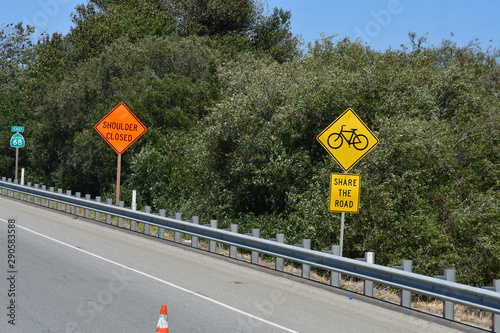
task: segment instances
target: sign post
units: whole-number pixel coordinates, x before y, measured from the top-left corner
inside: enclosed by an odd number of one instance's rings
[[[19,152],[19,148],[23,148],[25,146],[25,142],[24,137],[18,132],[24,132],[24,127],[18,126],[12,126],[11,129],[14,132],[16,132],[11,138],[10,142],[10,146],[16,148],[15,170],[15,181],[17,181],[18,175],[18,164]]]
[[[116,200],[116,204],[119,204],[120,188],[121,160],[122,153],[127,149],[148,130],[146,128],[122,101],[121,102],[96,124],[94,128],[101,136],[115,151],[118,155],[117,164],[117,179]]]
[[[118,206],[119,202],[120,194],[121,168],[121,154],[118,154],[117,161],[117,177],[116,196],[116,203]]]
[[[341,115],[317,136],[317,140],[334,159],[344,171],[344,174],[331,174],[330,181],[330,193],[329,212],[341,212],[340,243],[340,256],[342,256],[345,213],[359,213],[360,189],[361,175],[347,174],[350,169],[373,149],[380,142],[374,134],[354,112],[350,107]]]

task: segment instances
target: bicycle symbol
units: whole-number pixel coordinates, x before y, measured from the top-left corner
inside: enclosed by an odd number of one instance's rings
[[[352,129],[349,131],[343,129],[345,125],[342,125],[339,133],[333,133],[328,137],[327,142],[329,147],[333,149],[337,149],[342,146],[345,139],[349,146],[349,149],[352,145],[356,150],[363,150],[367,148],[368,144],[368,139],[365,135],[361,134],[357,134],[355,133],[357,129]],[[344,132],[345,133],[352,133],[349,139],[345,136]]]

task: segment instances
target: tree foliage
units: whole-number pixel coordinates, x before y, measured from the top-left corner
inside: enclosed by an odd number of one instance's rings
[[[2,154],[0,156],[0,171],[3,174],[10,174],[14,170],[15,156],[13,148],[10,148],[11,126],[20,126],[29,118],[24,100],[26,81],[26,67],[34,62],[34,53],[32,45],[31,36],[34,32],[34,28],[29,26],[25,27],[21,24],[9,24],[4,26],[0,30],[0,138]],[[20,151],[20,159],[25,159],[24,151]]]
[[[362,175],[360,214],[348,214],[343,251],[347,257],[361,256],[364,251],[376,251],[378,264],[395,265],[402,259],[413,259],[415,271],[429,275],[441,274],[444,268],[456,268],[459,281],[471,284],[488,284],[500,274],[499,144],[500,138],[499,99],[500,67],[496,50],[483,50],[474,42],[460,48],[449,40],[433,47],[411,32],[410,46],[378,52],[356,41],[326,37],[310,45],[305,53],[299,49],[301,39],[290,32],[290,13],[277,8],[265,15],[262,4],[252,1],[184,0],[152,1],[95,0],[77,8],[72,31],[67,35],[44,36],[34,48],[25,42],[30,31],[18,26],[10,33],[1,32],[0,110],[5,134],[13,122],[26,122],[29,138],[25,149],[29,180],[113,198],[117,156],[95,132],[92,126],[119,102],[124,101],[147,127],[149,131],[122,155],[122,181],[125,201],[131,189],[137,189],[141,203],[166,209],[171,216],[177,211],[207,219],[216,218],[223,227],[237,222],[243,232],[259,227],[263,237],[271,237],[283,231],[289,244],[311,237],[315,249],[324,250],[339,241],[339,215],[327,212],[330,173],[342,171],[314,138],[350,106],[379,137],[381,143],[351,170]],[[0,171],[9,174],[13,161],[6,149],[0,160]],[[13,116],[11,109],[17,107],[21,113]]]
[[[92,0],[86,5],[81,5],[76,8],[76,12],[73,16],[73,22],[75,26],[68,37],[70,38],[77,56],[84,59],[98,55],[105,47],[109,45],[117,39],[124,37],[133,42],[141,39],[147,36],[162,36],[171,35],[175,27],[173,14],[164,10],[161,1],[145,0],[123,1],[111,0]]]

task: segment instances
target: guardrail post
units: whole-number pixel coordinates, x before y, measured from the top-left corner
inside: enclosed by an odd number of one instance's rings
[[[229,257],[235,259],[236,259],[237,251],[237,247],[233,245],[230,245],[229,253]],[[231,224],[230,227],[230,231],[236,233],[238,232],[238,225],[236,224]]]
[[[209,243],[209,250],[211,253],[215,253],[216,251],[216,241],[212,240],[210,240]],[[217,228],[217,220],[210,220],[210,227],[213,228]]]
[[[34,195],[33,199],[33,203],[37,205],[38,205],[38,196]],[[39,189],[39,184],[35,184],[34,187],[35,189]]]
[[[117,217],[117,225],[119,228],[123,228],[123,218],[121,217]],[[124,208],[124,201],[119,201],[119,205],[117,205],[121,208]]]
[[[71,205],[68,203],[66,203],[65,210],[66,213],[71,213]],[[72,192],[71,190],[67,190],[66,193],[67,196],[71,196],[71,192]]]
[[[364,295],[366,296],[373,297],[373,285],[374,287],[373,281],[367,280],[365,280],[364,283]],[[365,260],[366,262],[371,264],[375,264],[375,253],[373,252],[365,252]]]
[[[10,189],[7,189],[7,196],[10,197],[12,193],[13,196],[14,192]],[[12,178],[8,178],[7,180],[10,184],[12,182]]]
[[[492,313],[492,332],[495,333],[499,333],[500,331],[500,315]],[[500,279],[495,279],[497,280],[493,280],[493,286],[484,286],[480,288],[500,293]]]
[[[53,201],[54,200],[50,199],[48,201],[48,208],[53,209]],[[54,192],[54,187],[49,187],[49,192],[52,192],[50,193]]]
[[[400,305],[407,308],[411,308],[411,302],[412,294],[410,291],[402,289],[401,292]],[[409,272],[412,272],[412,260],[406,260],[402,259],[402,265],[400,266],[393,266],[393,268],[398,269]]]
[[[176,243],[180,243],[181,241],[181,233],[178,231],[174,231],[174,242]],[[175,219],[178,220],[182,220],[182,213],[178,212],[176,213],[175,214]]]
[[[499,333],[500,331],[500,315],[496,314],[493,314],[492,317],[492,332],[497,333]],[[494,287],[496,292],[500,293],[500,279],[497,279],[493,281],[493,287]]]
[[[61,201],[58,200],[57,203],[57,210],[60,211],[62,210],[62,205]],[[63,190],[62,189],[58,189],[57,193],[60,194],[62,194]]]
[[[111,224],[111,221],[112,217],[110,213],[106,213],[106,224]],[[112,205],[112,200],[111,198],[107,198],[107,202],[105,202],[109,205]],[[76,210],[76,207],[75,208]]]
[[[164,239],[165,235],[165,228],[163,227],[159,227],[158,232],[158,237],[162,239]],[[164,217],[165,217],[166,213],[166,210],[164,209],[160,209],[159,212],[159,216]]]
[[[258,262],[259,256],[259,252],[257,251],[252,251],[251,254],[251,263],[253,264],[257,264],[258,266],[259,260]],[[255,237],[259,238],[260,236],[260,229],[255,228],[253,229],[252,230],[252,236]]]
[[[310,279],[310,265],[306,264],[302,264],[302,278]],[[302,247],[305,249],[311,249],[311,239],[303,239],[302,243]]]
[[[99,222],[100,222],[100,212],[96,210],[95,212],[94,210],[95,214],[95,220]],[[101,198],[100,196],[96,196],[95,200],[98,204],[99,203],[101,202]]]
[[[275,260],[275,270],[283,272],[284,263],[284,259],[280,257],[276,257]],[[283,244],[284,242],[284,233],[277,233],[276,236],[276,241],[279,243]]]
[[[143,225],[144,225],[143,232],[144,234],[149,235],[150,235],[150,224],[149,224],[146,222],[144,222]],[[151,208],[150,206],[146,206],[144,207],[144,211],[146,214],[150,214],[151,212]]]
[[[411,308],[411,303],[412,295],[411,291],[405,290],[401,290],[401,306],[409,308]],[[411,260],[402,260],[402,267],[403,271],[413,272],[412,271],[412,265],[413,261]]]
[[[191,246],[195,248],[198,248],[198,236],[191,236]],[[192,219],[192,223],[195,224],[199,224],[199,217],[197,216],[193,216]]]
[[[16,192],[14,189],[12,192],[13,195],[12,196],[17,199],[19,196],[19,192],[17,192],[17,198],[16,196]],[[18,184],[18,180],[16,179],[14,179],[14,184]]]
[[[84,211],[84,216],[85,218],[89,218],[90,216],[90,210],[87,208],[85,208]],[[86,200],[90,201],[91,199],[91,194],[86,194],[85,196],[85,200]]]
[[[80,207],[76,205],[74,206],[75,208],[75,212],[74,214],[79,217],[80,215]],[[75,195],[76,198],[81,198],[81,194],[80,192],[76,192]]]
[[[41,198],[41,206],[45,207],[46,201],[46,199],[45,198]],[[46,185],[42,185],[41,190],[46,191]]]
[[[445,319],[454,320],[454,302],[444,301],[443,310],[443,314]],[[456,278],[456,273],[454,269],[445,269],[445,280],[452,282],[455,282]]]
[[[130,230],[132,231],[136,231],[136,222],[135,220],[131,220],[130,223]],[[134,196],[133,194],[131,209],[134,211],[138,210],[137,209],[137,205],[136,205]],[[135,189],[133,192],[134,195],[135,191]]]
[[[443,301],[443,317],[446,319],[450,320],[454,320],[454,303],[449,301]],[[442,276],[433,276],[436,278],[452,282],[455,282],[456,275],[454,269],[445,269],[444,271],[444,275]]]
[[[339,287],[340,285],[341,274],[337,272],[331,271],[330,272],[330,285],[335,287]],[[340,245],[332,245],[332,250],[331,252],[333,255],[340,256]]]
[[[23,201],[25,200],[25,194],[21,193],[20,191],[19,194],[18,198]],[[25,184],[21,183],[22,186],[25,186],[23,185]],[[23,181],[22,178],[21,181]]]
[[[302,274],[301,274],[303,278],[308,278],[309,280],[310,274],[310,265],[306,264],[302,264]],[[311,245],[311,243],[310,239],[303,239],[303,240],[301,244],[294,244],[294,246],[310,249]]]
[[[33,195],[29,194],[27,197],[27,201],[30,202],[34,201],[33,200]],[[31,187],[32,185],[31,181],[30,183],[29,181],[27,184],[28,187]]]
[[[373,281],[368,280],[364,280],[364,295],[366,296],[373,297]],[[373,264],[375,263],[375,253],[373,252],[365,252],[365,254],[364,258],[356,258],[356,260],[363,261]]]

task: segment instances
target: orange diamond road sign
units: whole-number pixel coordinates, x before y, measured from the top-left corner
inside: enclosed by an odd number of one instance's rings
[[[330,193],[329,212],[359,213],[360,189],[360,184],[361,176],[358,174],[346,174],[332,173],[330,179]]]
[[[364,123],[354,112],[351,108],[349,108],[316,137],[321,144],[340,166],[346,172],[365,156],[379,143],[378,139]]]
[[[120,155],[134,143],[139,138],[148,130],[146,128],[128,108],[122,101],[93,127],[108,144]]]

